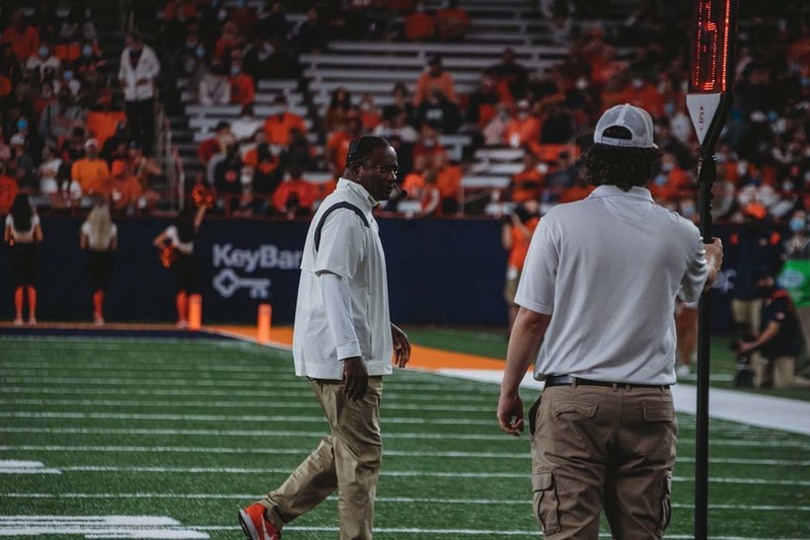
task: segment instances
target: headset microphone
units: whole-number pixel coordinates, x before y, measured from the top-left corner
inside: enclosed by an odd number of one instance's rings
[[[393,188],[397,191],[400,197],[400,198],[405,199],[409,196],[407,191],[402,189],[396,184],[394,184]]]

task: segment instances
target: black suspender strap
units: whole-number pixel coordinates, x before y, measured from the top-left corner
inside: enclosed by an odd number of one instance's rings
[[[320,243],[322,230],[325,223],[326,218],[333,212],[340,209],[347,209],[351,210],[360,217],[365,227],[369,228],[369,223],[363,211],[355,205],[344,201],[335,204],[327,209],[321,216],[320,220],[317,225],[314,234],[315,249],[318,250]]]

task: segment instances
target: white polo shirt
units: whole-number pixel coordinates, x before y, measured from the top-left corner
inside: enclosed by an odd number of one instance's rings
[[[377,223],[371,211],[377,203],[365,189],[355,182],[341,178],[335,191],[324,199],[314,217],[308,231],[303,253],[294,327],[293,352],[296,375],[314,378],[338,380],[342,379],[343,364],[339,361],[338,348],[328,323],[319,275],[326,271],[341,277],[348,285],[350,293],[350,313],[360,352],[370,376],[392,374],[391,360],[393,352],[390,321],[385,260]],[[369,224],[365,226],[359,216],[350,209],[339,209],[329,214],[322,229],[319,250],[315,250],[314,233],[323,213],[332,206],[342,201],[349,202],[362,210]]]
[[[532,239],[515,300],[518,305],[552,317],[535,365],[535,379],[542,380],[547,375],[569,375],[594,380],[641,384],[673,384],[676,380],[674,370],[676,337],[673,313],[676,295],[688,302],[696,301],[702,292],[709,270],[700,233],[694,224],[654,203],[649,191],[638,186],[625,193],[614,186],[600,186],[585,200],[554,207],[541,221]]]

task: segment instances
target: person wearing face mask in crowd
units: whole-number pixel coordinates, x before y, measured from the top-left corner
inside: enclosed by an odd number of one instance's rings
[[[25,69],[28,70],[43,72],[45,68],[51,68],[57,71],[61,66],[61,61],[53,52],[53,50],[49,42],[43,41],[38,48],[36,54],[30,56],[27,60],[25,65]]]
[[[242,72],[242,64],[240,60],[232,60],[230,68],[230,103],[243,106],[252,104],[255,99],[255,87],[253,78],[249,74]]]
[[[264,124],[265,133],[270,144],[286,147],[290,144],[290,135],[292,130],[297,129],[304,134],[308,131],[304,119],[299,115],[289,111],[287,97],[282,93],[276,96],[273,103],[275,110],[273,114],[267,117]]]
[[[146,155],[151,156],[154,143],[154,111],[155,81],[160,72],[160,64],[152,48],[144,44],[139,34],[133,31],[127,34],[125,42],[126,46],[121,56],[118,78],[124,90],[125,106],[127,119],[132,137],[140,142]]]
[[[199,97],[199,103],[202,105],[224,105],[229,103],[231,99],[231,85],[227,74],[225,68],[219,60],[214,60],[210,67],[200,80],[198,93]]]
[[[756,350],[759,354],[753,358],[754,378],[754,386],[758,388],[770,387],[775,388],[799,387],[810,388],[810,380],[796,376],[796,360],[802,349],[801,325],[794,304],[786,290],[776,283],[775,274],[765,267],[757,267],[753,276],[758,293],[762,300],[761,305],[760,326],[753,341],[743,341],[740,345],[740,355]]]

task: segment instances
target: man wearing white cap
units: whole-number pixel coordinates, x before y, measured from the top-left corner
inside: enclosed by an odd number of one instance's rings
[[[98,140],[91,138],[85,142],[85,157],[77,160],[72,166],[71,171],[71,178],[81,186],[83,195],[105,197],[109,196],[111,185],[111,176],[107,162],[99,157],[99,149]]]
[[[659,154],[651,117],[644,109],[625,104],[607,110],[596,125],[594,144],[582,160],[595,189],[585,200],[555,207],[547,213],[533,236],[515,301],[520,307],[511,336],[497,414],[502,431],[518,436],[523,429],[523,405],[517,389],[530,364],[535,361],[534,379],[546,381],[542,395],[529,410],[533,468],[532,481],[535,514],[547,540],[596,540],[599,535],[599,516],[603,508],[614,538],[625,540],[660,539],[669,523],[671,474],[675,459],[676,424],[670,387],[675,381],[675,346],[674,305],[676,296],[692,303],[713,283],[723,259],[720,240],[704,246],[696,225],[656,204],[645,187]]]

